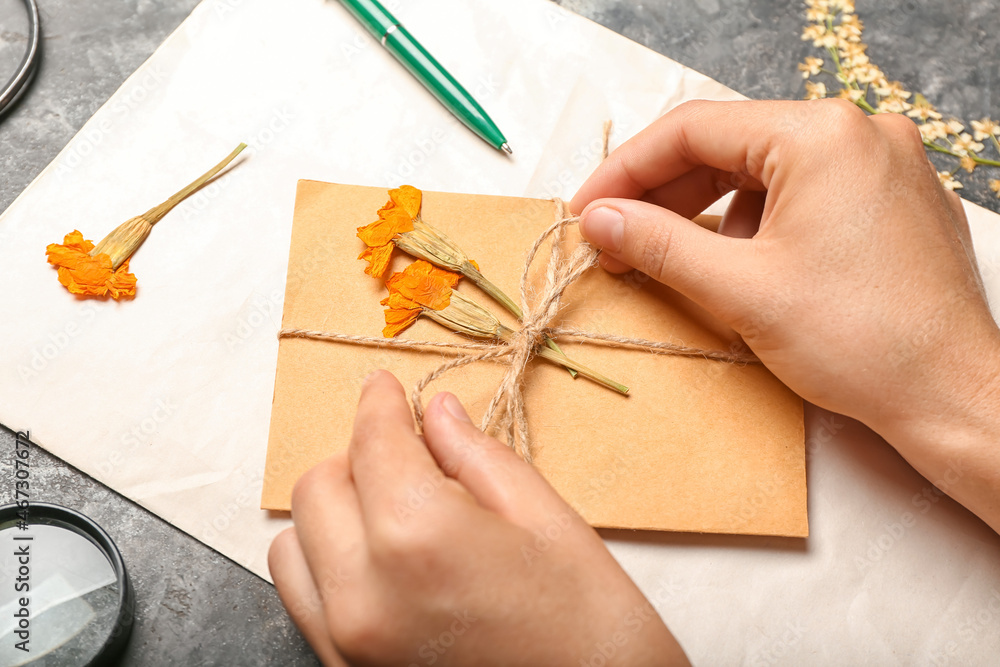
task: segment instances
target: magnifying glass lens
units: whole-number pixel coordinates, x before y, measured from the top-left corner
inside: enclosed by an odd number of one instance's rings
[[[131,606],[131,591],[123,566],[117,571],[112,558],[121,558],[116,549],[112,555],[90,535],[76,525],[45,515],[31,519],[25,524],[7,514],[0,523],[0,666],[40,665],[81,666],[104,663],[97,658],[107,656],[109,645],[119,643],[114,639],[130,629],[131,616],[127,616],[127,626],[123,628],[123,599]],[[74,513],[73,520],[86,518]],[[57,508],[68,516],[69,510]]]

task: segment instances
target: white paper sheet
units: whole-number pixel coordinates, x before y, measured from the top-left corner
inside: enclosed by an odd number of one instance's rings
[[[473,92],[505,132],[516,153],[507,159],[462,127],[333,1],[207,0],[123,86],[0,219],[1,312],[0,422],[26,430],[44,447],[265,578],[269,539],[288,523],[258,511],[296,178],[388,186],[408,182],[425,189],[524,196],[570,196],[598,161],[600,123],[613,117],[616,144],[686,98],[737,99],[727,88],[543,0],[410,0],[390,8]],[[931,487],[876,437],[850,421],[814,410],[808,425],[811,534],[808,541],[696,535],[642,534],[610,536],[614,553],[657,606],[696,663],[729,664],[981,663],[1000,654],[1000,539],[958,506],[927,491]],[[253,147],[236,168],[163,219],[132,262],[140,293],[132,303],[76,301],[58,283],[43,250],[75,227],[95,241],[121,222],[157,203],[226,154],[241,140]],[[1000,218],[969,205],[979,257],[995,309],[1000,305]]]

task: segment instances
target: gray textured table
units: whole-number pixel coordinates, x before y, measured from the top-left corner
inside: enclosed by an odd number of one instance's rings
[[[96,519],[120,545],[136,587],[137,605],[134,633],[123,665],[303,665],[317,662],[285,614],[273,587],[70,466],[36,449],[32,485],[39,498],[78,509]],[[108,98],[197,4],[197,0],[39,0],[44,22],[43,60],[35,82],[21,101],[0,122],[0,210],[5,209]],[[802,82],[795,65],[813,49],[799,39],[803,21],[800,3],[763,0],[648,0],[642,3],[613,0],[563,0],[559,3],[754,98],[801,98]],[[991,94],[1000,82],[997,54],[1000,43],[1000,14],[989,0],[946,0],[918,3],[908,0],[857,0],[871,57],[892,77],[923,93],[945,113],[969,119],[1000,112]],[[23,49],[26,24],[19,0],[0,0],[0,78],[6,80]],[[966,198],[998,211],[1000,206],[985,187],[988,175],[979,169],[974,177],[964,177]],[[13,436],[0,430],[0,452],[13,452]],[[9,488],[10,466],[2,465],[2,488]]]

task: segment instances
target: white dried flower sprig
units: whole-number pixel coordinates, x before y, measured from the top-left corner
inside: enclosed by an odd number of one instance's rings
[[[833,96],[850,101],[871,114],[884,113],[904,114],[917,122],[926,149],[956,158],[957,163],[953,171],[937,172],[942,185],[951,191],[964,187],[954,176],[961,169],[971,174],[978,166],[1000,167],[1000,162],[983,156],[987,140],[1000,155],[1000,125],[987,117],[971,122],[973,134],[965,132],[965,124],[955,119],[943,120],[942,115],[922,94],[909,92],[899,81],[889,81],[881,69],[871,62],[866,52],[868,47],[862,40],[864,25],[856,14],[854,0],[805,0],[807,25],[803,30],[802,39],[825,51],[826,58],[808,57],[797,66],[805,80],[805,99],[819,99]],[[832,78],[836,85],[835,90],[829,90],[825,82],[809,80],[822,75]],[[989,180],[990,189],[1000,197],[1000,180]]]

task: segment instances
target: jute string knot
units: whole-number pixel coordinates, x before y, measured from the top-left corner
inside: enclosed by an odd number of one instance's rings
[[[503,375],[482,418],[480,427],[483,431],[504,437],[508,445],[527,461],[532,461],[524,396],[524,387],[529,364],[546,338],[560,337],[603,343],[610,347],[643,350],[656,354],[701,358],[711,361],[735,364],[760,363],[754,355],[736,347],[729,351],[709,350],[673,343],[621,336],[552,325],[559,313],[565,292],[587,271],[597,264],[598,250],[585,241],[578,242],[570,253],[566,252],[566,229],[579,222],[579,217],[571,216],[564,201],[555,198],[555,221],[537,238],[529,249],[520,279],[520,300],[523,316],[519,327],[509,339],[480,342],[447,342],[375,337],[302,329],[281,329],[278,338],[293,337],[340,342],[370,347],[383,348],[438,350],[452,354],[456,357],[440,364],[416,383],[410,395],[417,424],[423,426],[422,392],[431,383],[453,369],[479,362],[493,362],[506,366]],[[540,250],[548,241],[551,248],[541,289],[534,290],[530,279],[531,269]],[[605,123],[603,143],[606,158],[610,123]]]

